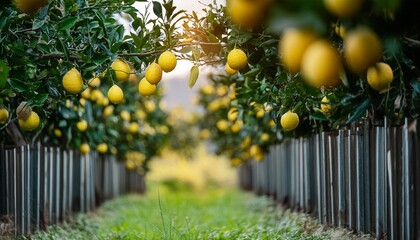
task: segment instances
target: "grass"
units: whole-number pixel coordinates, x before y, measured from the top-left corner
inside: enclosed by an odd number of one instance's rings
[[[87,215],[81,214],[71,223],[49,228],[47,232],[40,232],[32,236],[31,239],[175,239],[287,239],[325,239],[329,238],[328,232],[318,231],[319,227],[314,221],[302,215],[282,210],[273,206],[271,200],[237,190],[215,189],[199,192],[192,192],[184,190],[172,191],[167,187],[160,185],[152,187],[145,196],[135,195],[124,196],[106,203],[93,214]]]

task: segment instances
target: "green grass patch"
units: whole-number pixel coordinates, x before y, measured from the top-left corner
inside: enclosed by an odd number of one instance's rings
[[[313,220],[299,214],[292,213],[273,206],[272,201],[263,197],[257,197],[251,194],[242,192],[238,190],[214,189],[203,192],[172,191],[162,185],[149,188],[147,195],[128,195],[105,203],[93,214],[81,214],[71,223],[51,227],[45,232],[40,232],[31,237],[31,239],[271,239],[329,239],[328,232],[318,231],[319,227],[315,224]]]

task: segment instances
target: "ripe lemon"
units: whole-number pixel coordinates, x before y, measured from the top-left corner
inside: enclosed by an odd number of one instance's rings
[[[321,101],[320,107],[321,111],[322,112],[326,115],[329,116],[332,112],[332,107],[331,107],[329,99],[325,96],[324,96]]]
[[[270,135],[267,133],[263,133],[260,137],[260,141],[264,143],[269,141],[270,139]]]
[[[108,117],[112,115],[114,110],[114,107],[111,105],[107,106],[106,106],[103,111],[103,115],[104,117]]]
[[[276,125],[275,121],[274,120],[270,120],[269,125],[271,127],[275,127]]]
[[[177,65],[177,61],[176,57],[173,53],[169,51],[165,51],[160,55],[158,60],[158,64],[164,72],[170,72],[175,69],[176,65]]]
[[[86,88],[85,90],[81,92],[81,97],[84,99],[90,99],[91,95],[91,90],[90,88]]]
[[[230,51],[227,58],[227,63],[231,69],[232,68],[234,70],[240,70],[246,67],[248,59],[247,60],[247,56],[244,51],[243,51],[239,49],[234,49]]]
[[[227,120],[221,119],[222,120],[218,120],[216,123],[216,127],[222,132],[224,132],[228,130],[229,126],[229,122]]]
[[[31,112],[26,120],[20,119],[19,120],[19,125],[22,130],[27,131],[32,131],[36,129],[39,125],[40,123],[40,119],[37,113],[33,111],[31,111]]]
[[[297,114],[290,111],[289,111],[285,113],[284,113],[281,118],[281,125],[285,131],[291,131],[295,129],[299,124],[299,117]]]
[[[101,143],[99,144],[98,144],[96,148],[97,152],[101,154],[105,154],[108,150],[108,147],[106,143]]]
[[[4,124],[8,121],[9,115],[9,113],[7,109],[5,108],[0,108],[0,124]]]
[[[128,128],[128,132],[133,134],[138,132],[139,128],[139,124],[136,122],[131,122]]]
[[[355,73],[359,74],[363,74],[369,67],[373,65],[378,61],[382,54],[382,45],[380,40],[378,36],[371,30],[365,27],[361,27],[357,29],[348,33],[345,38],[344,43],[344,57],[346,62],[349,69]]]
[[[139,93],[143,96],[148,97],[156,93],[157,87],[158,86],[149,83],[146,78],[144,78],[139,82],[138,89]]]
[[[88,82],[88,85],[91,87],[99,87],[101,84],[101,80],[97,77],[96,77],[92,79]]]
[[[238,116],[239,113],[237,108],[236,107],[232,107],[228,112],[227,116],[228,120],[232,121],[232,122],[236,120]]]
[[[124,94],[121,88],[117,85],[113,85],[108,91],[107,96],[110,102],[115,103],[113,104],[118,104],[122,102],[124,98]]]
[[[62,131],[59,129],[54,129],[54,135],[57,137],[61,137],[62,135]]]
[[[28,14],[33,14],[37,12],[37,11],[48,3],[48,0],[14,0],[14,3],[17,9],[18,9],[22,12]]]
[[[88,154],[90,151],[90,146],[86,143],[82,143],[84,144],[81,144],[79,149],[80,153],[84,154]]]
[[[249,153],[255,160],[260,161],[264,160],[264,153],[260,146],[258,145],[252,145],[249,150]]]
[[[66,91],[73,94],[77,94],[81,92],[83,88],[83,81],[82,77],[80,73],[76,68],[73,68],[70,70],[63,76],[62,83],[63,86]]]
[[[236,157],[237,158],[232,158],[231,161],[231,166],[233,167],[237,167],[241,165],[242,161],[241,159]]]
[[[122,110],[120,113],[121,120],[122,118],[123,120],[128,122],[129,120],[130,122],[131,118],[130,112],[129,112],[126,110]]]
[[[337,87],[341,82],[339,78],[341,68],[341,60],[338,51],[328,41],[324,40],[318,40],[310,45],[306,51],[303,57],[302,62],[302,74],[307,83],[317,88],[326,87],[324,88]]]
[[[211,133],[208,129],[202,129],[199,134],[199,137],[202,139],[206,139],[210,137]]]
[[[131,75],[130,73],[129,81],[134,83],[138,83],[139,78],[136,73],[132,73]],[[135,72],[134,68],[133,70],[132,68],[132,72]]]
[[[231,127],[231,132],[233,133],[237,133],[242,129],[243,123],[243,122],[238,120],[238,121],[235,122]]]
[[[338,17],[345,18],[351,17],[354,16],[358,13],[359,13],[364,1],[362,0],[323,0],[324,4],[327,10],[331,13]]]
[[[379,62],[367,69],[367,80],[369,85],[374,89],[381,92],[382,91],[389,89],[390,85],[393,80],[393,73],[392,69],[388,64],[381,62]]]
[[[155,85],[159,83],[161,81],[162,77],[162,68],[156,63],[152,63],[146,70],[145,77],[149,83]]]
[[[265,16],[266,7],[265,7],[260,3],[261,1],[237,0],[228,1],[227,9],[233,23],[237,25],[242,29],[249,30],[259,27],[263,23]]]
[[[88,124],[86,120],[83,119],[81,120],[78,122],[77,122],[76,126],[79,131],[82,132],[86,131],[88,127]]]
[[[225,68],[226,73],[229,75],[233,75],[237,73],[237,70],[232,69],[229,65],[230,64],[226,63]]]
[[[121,59],[116,59],[111,65],[111,69],[114,71],[116,79],[121,82],[123,82],[127,80],[129,78],[131,69],[127,62]]]
[[[279,58],[286,68],[286,69],[292,73],[296,73],[300,71],[302,59],[304,54],[306,50],[310,45],[312,43],[317,39],[317,34],[311,30],[297,29],[288,29],[284,31],[284,32],[279,42],[278,50]]]

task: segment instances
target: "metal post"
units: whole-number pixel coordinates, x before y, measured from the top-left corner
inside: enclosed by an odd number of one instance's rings
[[[339,142],[337,143],[338,157],[337,165],[338,171],[338,185],[337,183],[338,189],[338,226],[342,227],[344,226],[346,210],[345,212],[345,131],[343,130],[339,130],[339,133],[337,141]]]

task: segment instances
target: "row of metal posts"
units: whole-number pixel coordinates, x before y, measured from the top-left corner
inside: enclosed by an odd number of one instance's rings
[[[359,233],[368,233],[379,239],[420,239],[420,142],[416,132],[408,129],[411,124],[406,119],[405,124],[397,126],[388,126],[387,119],[375,125],[366,121],[332,132],[325,132],[308,137],[289,140],[279,145],[272,146],[264,161],[260,162],[255,161],[249,162],[241,166],[239,172],[241,186],[256,193],[271,196],[277,201],[292,209],[309,213],[318,219],[320,223],[333,226],[345,227]]]
[[[43,146],[39,143],[34,146],[6,147],[0,144],[0,226],[0,234],[27,235],[37,230],[44,229],[49,225],[58,223],[69,219],[74,213],[91,211],[105,200],[130,192],[143,192],[145,187],[143,176],[133,171],[128,171],[123,162],[117,160],[112,156],[101,156],[95,152],[85,155],[72,151],[63,150],[57,147]],[[5,229],[9,229],[8,233]]]

